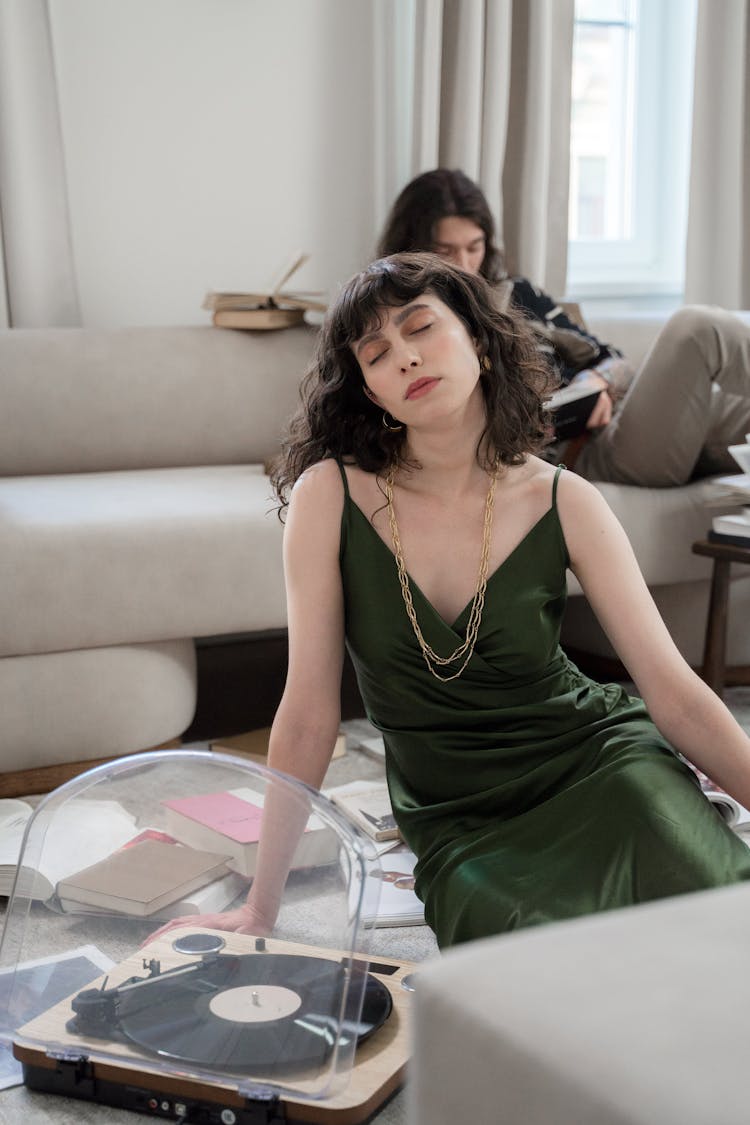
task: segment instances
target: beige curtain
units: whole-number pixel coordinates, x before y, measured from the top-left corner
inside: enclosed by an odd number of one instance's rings
[[[81,323],[73,265],[64,166],[47,0],[2,0],[0,7],[0,207],[4,285],[0,323],[16,327],[70,326]]]
[[[731,309],[750,309],[750,0],[699,0],[697,25],[692,150],[686,262],[685,301],[711,303]]]
[[[552,293],[563,295],[566,277],[570,99],[574,0],[414,0],[413,72],[411,164],[398,187],[419,172],[438,166],[459,167],[481,184],[493,209],[511,272],[523,274]]]

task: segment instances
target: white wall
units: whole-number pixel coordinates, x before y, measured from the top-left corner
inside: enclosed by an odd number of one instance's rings
[[[373,0],[49,0],[69,194],[74,255],[84,325],[209,323],[200,306],[206,289],[251,289],[267,285],[294,250],[307,249],[313,257],[294,278],[293,287],[331,291],[370,258],[376,236],[374,206],[372,28]]]

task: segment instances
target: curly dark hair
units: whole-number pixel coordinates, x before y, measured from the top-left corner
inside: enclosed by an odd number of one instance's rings
[[[301,385],[301,406],[289,424],[281,452],[272,469],[271,479],[282,509],[286,506],[290,489],[308,467],[327,458],[335,458],[381,475],[393,465],[406,464],[406,427],[396,432],[384,428],[383,411],[364,394],[365,381],[351,345],[382,322],[383,309],[402,307],[429,291],[460,317],[484,362],[480,383],[486,404],[487,424],[476,454],[484,466],[522,464],[528,454],[537,452],[550,440],[550,428],[544,403],[559,380],[538,347],[536,338],[525,316],[511,309],[501,313],[493,304],[492,289],[481,277],[469,275],[432,254],[402,254],[376,260],[345,285],[330,309],[319,334],[315,357]]]
[[[495,223],[487,200],[479,186],[459,169],[439,168],[420,174],[405,186],[393,204],[377,247],[378,258],[406,251],[428,251],[433,250],[436,224],[443,218],[454,216],[470,220],[482,229],[485,237],[485,253],[480,270],[481,275],[491,282],[497,281],[506,275],[503,256],[495,243]]]

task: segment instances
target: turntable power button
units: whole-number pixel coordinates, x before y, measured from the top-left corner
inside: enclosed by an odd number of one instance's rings
[[[235,1125],[237,1119],[235,1114],[230,1108],[224,1108],[221,1113],[220,1118],[222,1125]]]

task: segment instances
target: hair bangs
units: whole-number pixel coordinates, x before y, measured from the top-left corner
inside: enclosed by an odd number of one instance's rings
[[[336,348],[350,348],[366,334],[382,327],[384,310],[404,306],[424,292],[424,279],[392,259],[384,258],[376,261],[352,279],[341,292],[334,308],[330,328],[330,338]]]

